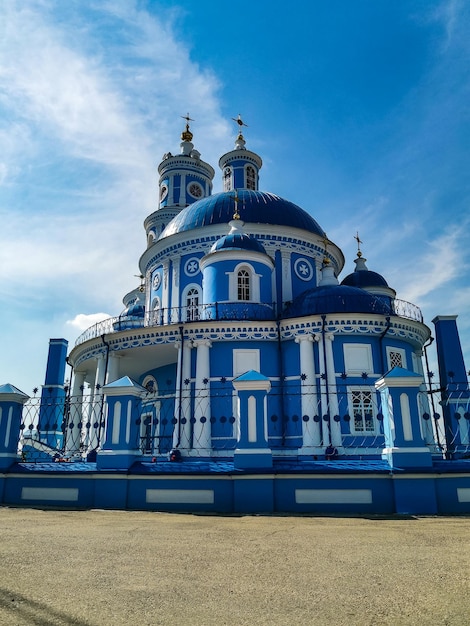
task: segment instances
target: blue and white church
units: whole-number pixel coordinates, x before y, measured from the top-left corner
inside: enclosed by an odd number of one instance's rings
[[[455,316],[437,316],[433,321],[441,381],[433,386],[426,368],[427,350],[435,338],[417,306],[399,299],[395,287],[366,264],[357,234],[358,255],[348,273],[342,251],[307,211],[273,193],[260,190],[261,157],[247,148],[241,118],[234,147],[219,159],[223,192],[211,193],[215,171],[195,148],[187,116],[178,154],[166,153],[158,167],[159,206],[144,221],[146,246],[139,260],[141,284],[123,297],[123,312],[86,330],[70,351],[64,339],[51,339],[45,384],[39,397],[32,399],[11,384],[0,385],[0,440],[6,444],[0,454],[0,492],[5,503],[173,510],[260,512],[470,513],[470,396]],[[70,370],[70,385],[65,382],[67,366]]]

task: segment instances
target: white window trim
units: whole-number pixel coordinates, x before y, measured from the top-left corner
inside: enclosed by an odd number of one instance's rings
[[[374,387],[368,386],[359,386],[353,385],[347,387],[348,408],[350,419],[350,430],[352,435],[371,436],[376,436],[379,432],[377,417],[377,393]],[[373,430],[356,430],[355,427],[353,397],[353,391],[360,392],[368,392],[371,394]],[[365,420],[363,420],[364,424]]]
[[[185,287],[182,293],[182,298],[181,302],[182,310],[184,314],[184,319],[186,320],[187,304],[187,300],[189,292],[193,289],[197,290],[198,295],[199,303],[197,307],[198,311],[197,319],[191,320],[186,321],[196,321],[200,318],[201,313],[202,299],[202,290],[200,285],[196,283],[191,283]]]
[[[395,352],[401,354],[402,363],[401,367],[404,369],[408,369],[407,365],[406,352],[403,348],[398,348],[391,346],[386,346],[387,366],[387,370],[391,370],[393,366],[392,367],[391,360],[391,352]]]
[[[244,262],[239,264],[235,267],[233,272],[226,272],[229,280],[229,301],[234,302],[260,302],[260,275],[256,273],[254,269],[250,264]],[[238,300],[238,272],[241,270],[248,270],[250,282],[250,300]]]
[[[370,344],[354,343],[347,343],[343,345],[343,350],[345,373],[349,375],[355,375],[360,376],[364,373],[371,374],[374,372],[373,366],[372,349]],[[367,363],[365,366],[361,365],[360,367],[353,367],[355,360],[351,353],[356,349],[361,349],[362,353],[367,355]],[[347,357],[348,352],[351,356]]]

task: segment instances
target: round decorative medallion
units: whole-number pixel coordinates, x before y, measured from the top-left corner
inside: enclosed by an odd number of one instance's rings
[[[203,194],[203,191],[201,186],[197,183],[193,182],[194,183],[190,183],[188,187],[188,191],[191,196],[195,198],[201,198]]]
[[[162,185],[160,189],[160,200],[164,200],[168,194],[168,188],[166,185]]]
[[[161,274],[160,272],[156,272],[153,278],[153,285],[154,289],[158,289],[161,283]]]
[[[313,269],[310,261],[305,258],[298,258],[294,264],[294,272],[298,278],[304,281],[310,281],[313,276]]]
[[[188,259],[184,265],[184,271],[187,276],[195,276],[200,271],[199,268],[199,259],[196,257],[192,257]]]

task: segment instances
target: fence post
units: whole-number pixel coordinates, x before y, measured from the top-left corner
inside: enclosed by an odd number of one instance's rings
[[[11,384],[0,385],[0,470],[6,470],[15,462],[19,460],[18,452],[18,447],[23,405],[30,398]]]
[[[431,450],[426,446],[421,433],[418,397],[420,385],[424,382],[422,376],[399,367],[395,367],[374,384],[380,393],[384,427],[385,447],[382,456],[394,470],[392,475],[396,512],[400,514],[437,514],[437,503],[435,481],[432,472],[432,459]]]
[[[140,424],[142,395],[146,393],[145,389],[130,378],[126,376],[118,380],[104,386],[103,391],[106,396],[108,416],[105,431],[105,440],[101,449],[97,454],[97,470],[120,469],[128,469],[142,454],[140,447]]]

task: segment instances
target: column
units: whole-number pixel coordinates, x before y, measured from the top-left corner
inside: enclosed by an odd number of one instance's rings
[[[341,426],[340,422],[335,420],[334,417],[339,415],[339,407],[334,359],[333,350],[334,333],[326,333],[325,339],[326,361],[328,387],[330,426],[330,430],[331,444],[336,447],[342,446]]]
[[[211,341],[207,340],[196,340],[193,345],[197,348],[196,359],[195,398],[194,416],[195,420],[193,432],[193,449],[197,450],[200,455],[210,455],[211,447],[210,403],[210,353]]]
[[[88,420],[90,427],[86,429],[89,432],[88,437],[88,447],[91,449],[96,449],[100,443],[100,423],[103,412],[103,402],[104,404],[103,388],[106,382],[106,367],[107,357],[106,353],[102,353],[97,358],[97,366],[95,378],[93,399],[90,403],[89,409]]]
[[[316,386],[313,344],[319,339],[314,335],[300,335],[294,340],[299,344],[300,358],[301,390],[301,409],[303,442],[302,451],[305,453],[313,453],[313,446],[321,446],[321,428],[319,422],[314,422],[313,417],[319,413]],[[307,415],[310,421],[306,422],[302,418]]]
[[[282,296],[283,304],[292,300],[292,285],[291,262],[291,257],[290,252],[284,251],[281,252],[282,266]]]
[[[23,406],[29,397],[11,384],[0,385],[0,471],[8,469],[14,462],[19,460],[18,453],[18,444],[20,437],[20,429],[22,417]]]
[[[183,450],[189,450],[191,446],[191,425],[190,421],[191,411],[191,355],[192,341],[186,339],[181,347],[181,342],[175,342],[175,347],[178,351],[176,390],[175,412],[174,416],[177,421],[174,432],[173,439],[173,446]]]
[[[327,373],[325,358],[325,345],[326,341],[324,335],[319,343],[319,366],[321,374],[320,381],[320,400],[321,412],[320,416],[321,422],[322,444],[325,448],[330,445],[330,432],[328,422],[323,419],[330,415],[328,398],[327,379]]]
[[[83,392],[86,373],[79,371],[74,371],[74,376],[70,399],[70,409],[69,420],[67,426],[65,445],[65,456],[79,455],[80,451],[81,438],[82,434],[83,408]]]

